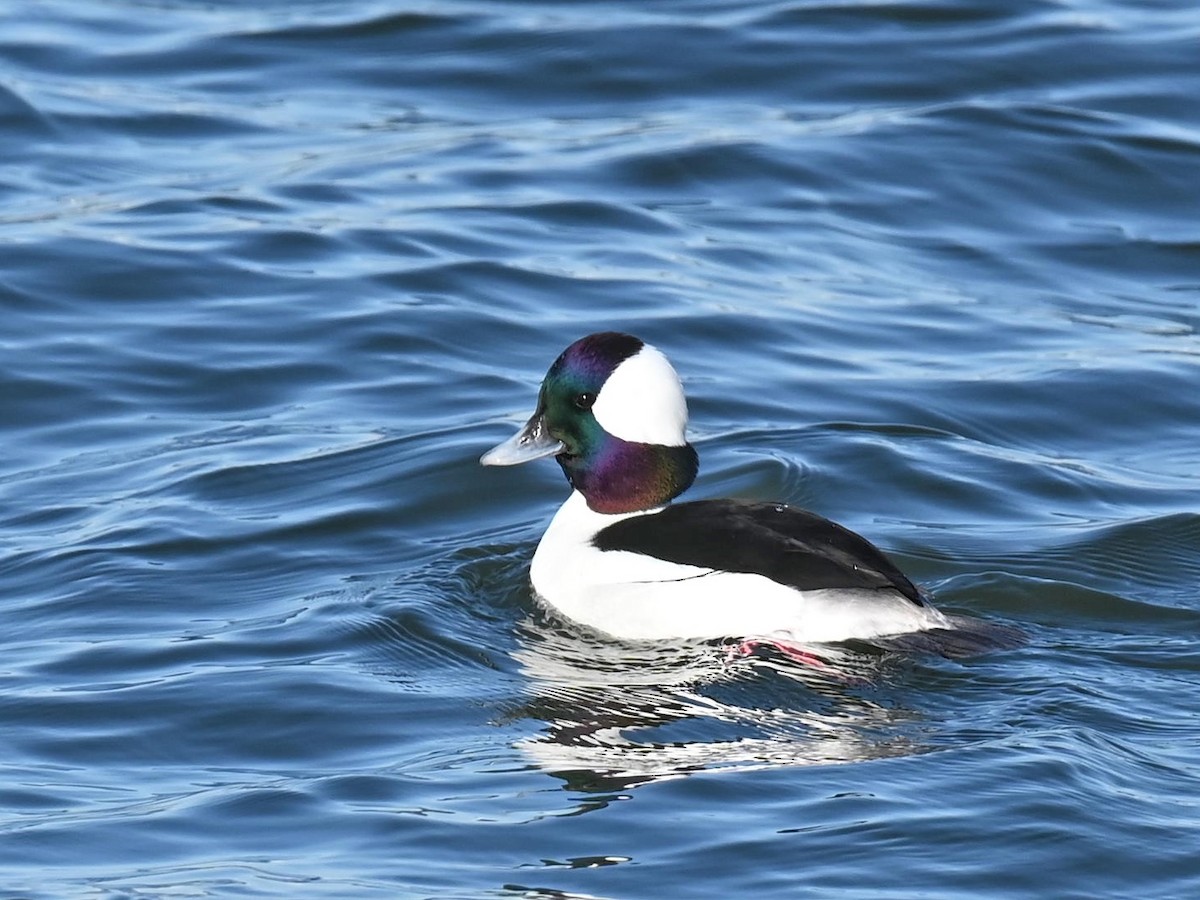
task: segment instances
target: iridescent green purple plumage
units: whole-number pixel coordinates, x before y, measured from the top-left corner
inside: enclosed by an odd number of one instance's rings
[[[590,508],[601,513],[617,513],[651,509],[667,503],[691,485],[698,471],[698,458],[691,445],[667,446],[627,441],[606,432],[590,409],[603,385],[621,363],[640,352],[644,343],[631,335],[605,331],[580,339],[564,350],[548,371],[539,394],[538,414],[542,415],[549,433],[565,444],[565,451],[556,457],[571,485],[586,496]]]

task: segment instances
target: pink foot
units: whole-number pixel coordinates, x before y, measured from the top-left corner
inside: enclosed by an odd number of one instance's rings
[[[731,648],[731,657],[738,656],[744,657],[752,655],[761,647],[770,647],[776,650],[792,661],[817,668],[825,668],[829,665],[820,657],[783,642],[771,640],[748,639]]]

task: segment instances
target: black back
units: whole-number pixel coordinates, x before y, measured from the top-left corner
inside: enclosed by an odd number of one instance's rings
[[[799,590],[838,588],[895,590],[919,606],[924,604],[916,587],[882,552],[862,536],[809,511],[778,504],[723,499],[696,501],[672,505],[658,513],[627,518],[604,528],[592,540],[601,551],[624,550],[646,554],[670,562],[731,572],[758,574]]]

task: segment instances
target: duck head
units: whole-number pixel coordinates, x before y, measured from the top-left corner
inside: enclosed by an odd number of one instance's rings
[[[543,380],[534,414],[520,431],[480,457],[482,465],[512,465],[554,455],[572,486],[583,494],[590,509],[602,513],[628,513],[661,507],[691,485],[698,469],[698,456],[686,440],[687,404],[678,376],[662,352],[631,335],[615,332],[601,332],[577,340],[559,355]]]

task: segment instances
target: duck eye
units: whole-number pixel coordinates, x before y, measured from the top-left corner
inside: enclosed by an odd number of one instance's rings
[[[591,392],[584,392],[577,395],[574,399],[574,403],[577,408],[585,411],[591,409],[596,400],[596,394]]]

